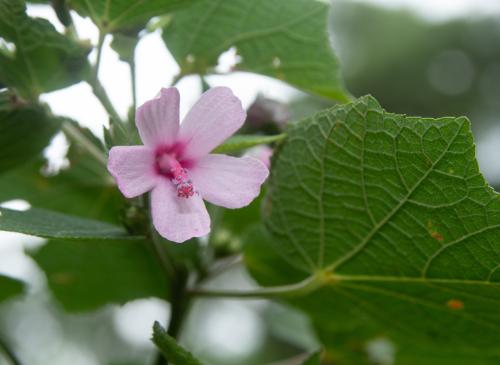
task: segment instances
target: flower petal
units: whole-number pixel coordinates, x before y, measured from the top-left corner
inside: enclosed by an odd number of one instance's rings
[[[171,182],[167,180],[161,180],[153,190],[151,194],[151,203],[153,223],[159,234],[171,241],[179,243],[188,240],[193,237],[200,237],[210,233],[210,218],[203,201],[200,196],[196,194],[189,198],[181,198],[177,197],[176,190]]]
[[[201,194],[202,198],[214,204],[228,208],[240,208],[247,205],[259,195],[261,185],[265,181],[268,176],[269,172],[266,166],[260,161],[251,157],[244,157],[238,158],[220,154],[211,154],[200,159],[196,164],[189,172],[194,184],[195,189]]]
[[[150,190],[156,183],[157,179],[154,168],[154,161],[155,157],[153,152],[150,148],[143,146],[115,146],[109,152],[109,158],[107,167],[109,171],[115,179],[120,190],[127,198],[132,198],[140,195]]]
[[[160,145],[170,145],[174,143],[177,137],[179,126],[179,107],[180,97],[177,88],[162,88],[159,96],[146,102],[137,109],[136,116],[136,123],[141,139],[146,146],[153,147]]]
[[[185,144],[184,159],[196,159],[207,154],[238,130],[243,125],[246,115],[239,100],[228,87],[216,87],[205,92],[189,112],[182,123],[179,135],[179,140]]]

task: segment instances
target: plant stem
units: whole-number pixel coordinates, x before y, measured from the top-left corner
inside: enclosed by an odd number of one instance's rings
[[[132,108],[135,112],[137,105],[137,91],[136,76],[136,72],[135,55],[133,55],[129,63],[130,73],[132,88]]]
[[[182,325],[190,304],[190,299],[187,293],[187,288],[188,272],[181,269],[177,269],[174,276],[172,278],[169,301],[171,306],[169,326],[168,325],[167,333],[174,338],[177,338],[182,328]],[[155,361],[155,365],[168,365],[168,360],[159,351]]]
[[[168,282],[175,274],[175,269],[167,255],[165,251],[161,246],[161,242],[158,241],[158,237],[152,226],[152,236],[149,242],[151,242],[151,246],[155,254],[156,255]]]
[[[1,339],[0,340],[0,349],[5,355],[5,356],[9,361],[12,365],[21,365],[21,362],[7,344]]]
[[[106,35],[107,34],[99,30],[99,35],[97,47],[97,52],[95,65],[93,69],[93,76],[94,82],[97,82],[98,78],[99,69],[102,55],[102,51]]]
[[[220,297],[241,299],[256,298],[266,298],[290,296],[297,296],[304,295],[322,286],[324,282],[321,275],[313,275],[300,282],[293,284],[280,286],[259,288],[260,289],[246,291],[234,290],[215,290],[193,289],[188,292],[191,296],[212,297]]]
[[[97,53],[96,62],[94,66],[90,66],[91,70],[92,70],[91,75],[86,81],[92,88],[94,94],[100,102],[111,118],[113,123],[118,126],[125,135],[128,135],[123,125],[121,118],[112,104],[105,90],[98,77],[100,64],[101,62],[103,46],[106,33],[100,30],[99,34],[99,38],[97,46]]]
[[[182,72],[174,76],[173,81],[172,79],[171,85],[172,87],[176,85],[185,75]]]
[[[120,128],[124,129],[123,128],[121,119],[119,115],[112,104],[104,88],[99,80],[94,80],[92,79],[87,81],[92,88],[93,92],[110,116],[110,117],[116,121],[116,124],[120,124]]]
[[[100,163],[104,166],[108,165],[107,164],[107,159],[103,152],[96,147],[83,133],[70,122],[64,122],[61,128],[68,138],[78,143],[82,147],[93,157]]]

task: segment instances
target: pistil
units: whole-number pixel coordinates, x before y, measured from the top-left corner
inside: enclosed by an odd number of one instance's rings
[[[192,181],[189,177],[187,171],[171,154],[165,153],[157,157],[157,164],[159,173],[166,177],[170,178],[172,182],[176,188],[177,192],[177,196],[181,198],[188,198],[194,195],[195,193],[194,187]]]

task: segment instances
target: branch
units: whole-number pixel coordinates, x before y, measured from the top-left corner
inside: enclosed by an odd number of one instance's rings
[[[93,77],[95,83],[98,79],[98,76],[101,59],[102,55],[102,51],[106,35],[107,34],[99,30],[99,37],[98,41],[97,48],[96,62],[94,67],[93,68]]]
[[[191,295],[210,298],[217,297],[234,298],[238,299],[263,298],[302,296],[321,287],[324,283],[323,275],[313,275],[300,282],[294,284],[279,286],[259,288],[260,289],[246,291],[232,290],[193,289],[187,292]]]
[[[106,167],[107,165],[107,159],[103,152],[96,147],[83,133],[70,122],[64,122],[61,127],[62,131],[66,134],[69,139],[77,143],[83,148],[101,164]]]

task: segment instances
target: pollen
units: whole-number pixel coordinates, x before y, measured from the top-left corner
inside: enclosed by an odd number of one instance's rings
[[[173,176],[172,182],[176,187],[177,192],[177,196],[181,198],[188,198],[194,195],[195,191],[191,179],[189,179],[186,169],[183,168],[179,165],[175,165],[177,166],[172,167],[170,171]]]

